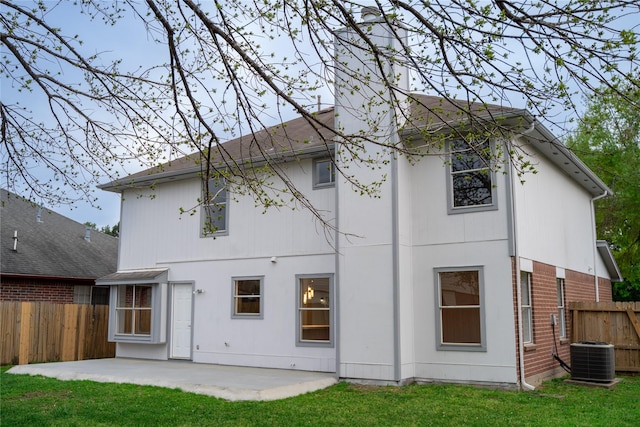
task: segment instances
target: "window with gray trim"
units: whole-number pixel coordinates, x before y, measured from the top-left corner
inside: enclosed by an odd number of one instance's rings
[[[263,277],[243,277],[239,278],[233,278],[232,318],[263,318]]]
[[[313,188],[320,188],[333,187],[335,183],[335,166],[333,162],[330,158],[324,158],[320,159],[313,159]]]
[[[202,232],[203,236],[228,233],[228,193],[225,179],[221,177],[216,177],[208,181],[208,184],[203,185],[203,196],[201,220]]]
[[[296,319],[297,332],[296,336],[297,346],[333,346],[334,329],[333,324],[333,274],[326,275],[296,275],[296,283],[297,314]]]
[[[152,324],[152,285],[144,284],[134,284],[130,285],[116,286],[115,327],[115,333],[120,336],[139,337],[150,337]]]
[[[565,306],[565,295],[564,297],[565,279],[563,278],[556,278],[557,286],[557,293],[558,315],[558,332],[560,338],[566,338],[566,329]]]
[[[448,142],[449,159],[447,184],[449,203],[449,213],[466,212],[473,210],[488,210],[497,208],[496,202],[494,173],[491,167],[492,145],[489,140],[479,143],[472,143],[459,139]]]
[[[456,267],[454,268],[441,268],[435,269],[437,311],[436,323],[438,328],[437,341],[437,349],[445,350],[485,351],[484,314],[484,298],[483,293],[484,283],[482,267]]]
[[[521,271],[521,302],[523,338],[523,343],[528,344],[533,343],[533,330],[532,297],[531,290],[532,286],[531,279],[532,274],[529,272]]]

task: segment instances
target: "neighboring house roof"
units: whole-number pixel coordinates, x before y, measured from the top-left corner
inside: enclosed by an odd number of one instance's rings
[[[2,189],[1,194],[0,209],[1,275],[6,276],[76,279],[94,279],[116,271],[117,266],[118,238],[94,230],[90,231],[89,242],[85,238],[85,225],[81,224],[45,208],[41,209],[37,206],[12,193]],[[14,252],[14,235],[17,231],[18,240]],[[41,219],[38,223],[39,209]]]
[[[606,267],[609,274],[612,282],[619,282],[623,281],[622,275],[614,258],[609,245],[607,241],[603,240],[596,240],[596,246],[599,254]]]
[[[527,138],[542,154],[595,197],[612,192],[589,168],[526,110],[481,103],[449,102],[441,98],[413,93],[409,111],[411,119],[401,133],[404,138],[422,137],[428,129],[446,132],[457,128],[472,115],[475,123],[498,123],[501,127],[525,134]],[[279,161],[292,156],[316,155],[323,152],[329,155],[333,150],[335,114],[333,107],[318,112],[316,116],[318,123],[302,117],[231,140],[215,147],[212,153],[213,164],[218,166],[235,165],[242,167],[256,164],[267,158],[271,161]],[[193,176],[203,170],[203,161],[199,154],[193,154],[100,186],[104,190],[118,192],[130,186],[144,186]]]

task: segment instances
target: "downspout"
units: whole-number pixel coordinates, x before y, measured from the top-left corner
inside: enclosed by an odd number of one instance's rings
[[[335,188],[334,198],[335,208],[335,242],[335,265],[334,286],[335,298],[333,298],[335,327],[334,329],[336,372],[336,378],[340,380],[340,368],[341,357],[340,334],[341,323],[340,308],[340,303],[341,299],[340,292],[341,288],[340,277],[340,222],[339,207],[340,203],[339,196],[339,183],[340,179],[336,179],[334,188]],[[338,142],[334,142],[334,162],[338,162],[339,149]]]
[[[595,301],[599,303],[599,285],[598,281],[597,260],[597,234],[595,214],[595,201],[603,198],[609,195],[608,189],[606,190],[600,195],[596,196],[591,199],[591,219],[592,223],[593,243],[593,257],[594,265],[593,263],[594,277],[595,297]]]
[[[400,238],[399,222],[398,181],[398,159],[396,151],[391,150],[390,156],[391,178],[391,205],[392,259],[392,294],[393,312],[394,380],[398,384],[402,381],[401,332],[400,305],[400,268],[399,264],[400,260],[399,248]],[[387,89],[390,91],[389,102],[390,109],[389,122],[389,127],[394,145],[400,144],[400,140],[398,132],[396,112],[391,91],[393,91],[392,87]],[[395,75],[393,63],[389,63],[389,75]],[[394,41],[393,36],[388,33],[388,45],[392,46]]]
[[[521,387],[531,391],[536,388],[526,382],[524,360],[524,349],[522,317],[521,282],[520,259],[517,230],[517,215],[515,197],[514,171],[511,161],[509,161],[509,170],[510,180],[509,178],[511,197],[511,203],[513,234],[513,251],[515,260],[516,280],[517,317],[518,321],[518,341],[519,361],[520,381]],[[535,128],[535,118],[529,128],[513,137],[515,139],[532,132]]]

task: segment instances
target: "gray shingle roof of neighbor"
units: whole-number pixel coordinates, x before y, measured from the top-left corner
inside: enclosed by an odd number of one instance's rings
[[[437,97],[412,93],[409,111],[409,125],[400,131],[405,139],[422,138],[429,133],[424,130],[444,131],[456,129],[470,117],[477,123],[498,123],[506,129],[512,129],[515,133],[526,132],[526,137],[543,155],[595,197],[613,192],[576,156],[527,110],[477,102],[447,101]],[[334,149],[336,113],[333,107],[316,113],[317,123],[302,117],[231,140],[212,149],[212,164],[219,166],[236,165],[242,167],[258,164],[265,159],[272,161],[282,161],[294,155],[298,158],[305,155],[329,155]],[[100,186],[104,190],[118,192],[130,187],[154,185],[166,181],[196,176],[202,171],[203,159],[196,153]]]
[[[118,238],[91,229],[89,241],[85,240],[85,225],[79,223],[45,208],[41,209],[41,222],[38,222],[38,207],[16,195],[1,188],[0,214],[1,274],[6,275],[49,278],[82,279],[94,279],[116,271],[118,247]],[[14,251],[14,234],[17,230],[17,250]]]

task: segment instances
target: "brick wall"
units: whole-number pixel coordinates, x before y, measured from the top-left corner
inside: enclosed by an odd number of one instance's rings
[[[556,266],[533,261],[532,282],[533,344],[525,344],[524,349],[525,376],[529,384],[536,385],[546,379],[566,373],[552,356],[552,351],[558,355],[565,363],[570,363],[570,344],[571,320],[567,306],[570,301],[595,301],[594,276],[565,269],[565,322],[567,334],[567,338],[561,339],[559,325],[555,325],[555,341],[551,321],[551,314],[558,315],[557,298]],[[599,279],[599,293],[600,301],[611,301],[612,296],[611,283],[608,279]],[[512,261],[513,271],[512,277],[514,289],[514,312],[516,316],[516,328],[518,327],[517,320],[517,311],[516,276],[515,261]]]
[[[93,281],[79,281],[67,282],[59,280],[52,280],[29,278],[31,279],[15,278],[7,278],[3,277],[0,287],[0,300],[5,301],[24,301],[39,302],[44,301],[56,303],[69,304],[73,303],[74,291],[74,286],[79,285],[94,285]]]

